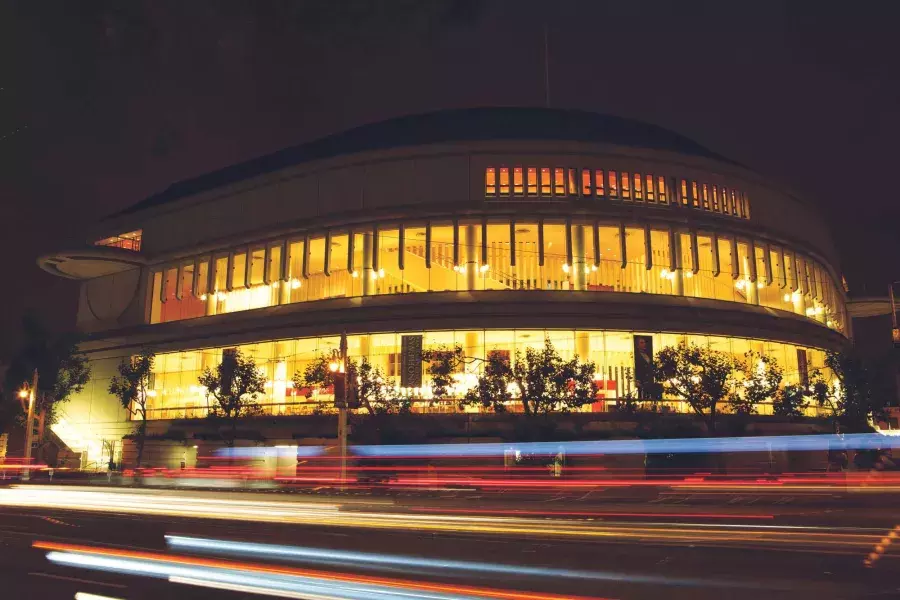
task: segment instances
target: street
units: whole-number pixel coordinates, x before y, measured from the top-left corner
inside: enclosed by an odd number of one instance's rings
[[[896,577],[900,547],[896,547],[898,521],[885,498],[806,495],[668,494],[665,490],[628,499],[627,494],[517,497],[489,496],[471,492],[365,495],[231,492],[35,485],[0,488],[0,576],[9,598],[92,598],[170,598],[245,597],[251,593],[300,598],[720,598],[724,593],[733,598],[831,598],[896,597],[900,592]]]

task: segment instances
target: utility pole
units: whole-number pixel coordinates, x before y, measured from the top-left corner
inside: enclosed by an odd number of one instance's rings
[[[891,307],[892,331],[892,339],[895,347],[900,348],[900,325],[898,325],[898,302],[894,291],[895,285],[900,290],[900,281],[892,282],[889,288],[889,296]]]
[[[341,333],[340,344],[340,355],[341,361],[339,377],[343,378],[343,384],[340,391],[335,387],[336,395],[335,399],[339,409],[338,430],[340,461],[340,485],[342,492],[345,488],[347,472],[348,405],[348,389],[349,385],[348,376],[349,372],[348,365],[348,345],[346,331]],[[337,399],[337,392],[341,393],[342,397]]]
[[[28,394],[28,401],[29,401],[27,413],[25,443],[23,468],[21,480],[25,481],[30,481],[30,473],[33,438],[33,425],[35,398],[37,392],[38,382],[38,370],[34,369],[32,384]]]

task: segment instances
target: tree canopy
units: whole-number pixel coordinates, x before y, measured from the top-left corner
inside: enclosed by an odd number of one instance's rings
[[[138,452],[136,462],[137,467],[141,466],[143,451],[146,439],[148,391],[155,357],[155,353],[148,349],[142,349],[137,355],[121,361],[117,368],[118,374],[111,379],[108,389],[109,393],[117,397],[125,410],[129,411],[130,415],[140,417],[136,433],[136,440]]]
[[[505,354],[490,352],[475,386],[466,395],[462,403],[472,405],[478,404],[498,412],[506,410],[504,403],[515,397],[520,401],[526,415],[542,415],[550,412],[572,410],[594,401],[598,389],[593,377],[597,367],[593,363],[580,361],[577,357],[567,360],[562,358],[550,340],[546,340],[541,349],[527,348],[524,353],[516,352],[514,364],[510,364]]]
[[[246,357],[237,349],[224,350],[222,361],[213,372],[207,367],[197,381],[206,388],[208,397],[212,397],[216,402],[208,409],[211,416],[225,419],[230,424],[231,434],[225,441],[230,447],[234,444],[238,420],[244,417],[258,415],[263,411],[255,399],[265,391],[265,378],[252,359]]]
[[[91,371],[87,357],[78,350],[78,336],[69,333],[52,334],[39,320],[28,314],[23,320],[24,342],[11,361],[5,377],[4,390],[7,419],[21,413],[14,395],[24,386],[31,384],[34,371],[38,371],[38,388],[35,398],[35,415],[44,413],[44,423],[47,428],[57,421],[59,408],[75,394],[81,392],[90,379]]]
[[[719,406],[729,398],[736,383],[735,375],[739,366],[730,354],[682,342],[677,345],[665,347],[656,354],[656,378],[667,395],[687,402],[696,415],[704,420],[710,433],[715,432]]]

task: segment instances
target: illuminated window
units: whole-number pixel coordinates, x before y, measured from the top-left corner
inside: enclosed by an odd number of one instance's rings
[[[130,232],[119,234],[118,235],[96,241],[95,245],[99,246],[114,247],[136,252],[140,252],[142,237],[142,230],[136,230]]]
[[[506,167],[501,167],[499,171],[499,195],[509,195],[510,191],[510,178],[509,169]]]
[[[637,173],[634,174],[633,185],[634,197],[635,201],[643,200],[642,183],[642,175]]]
[[[621,177],[621,195],[623,200],[631,200],[630,187],[630,174],[626,172],[622,172]]]
[[[696,181],[691,181],[691,202],[692,206],[696,208],[700,206],[699,198],[698,185]]]
[[[609,194],[611,198],[618,198],[618,182],[617,175],[616,171],[609,171]]]
[[[513,170],[513,194],[518,195],[523,195],[524,193],[523,171],[522,167],[515,167]]]
[[[654,185],[654,179],[653,175],[648,174],[646,177],[646,187],[645,185],[646,200],[649,202],[655,202]]]
[[[703,208],[706,210],[710,210],[709,185],[703,182],[702,187],[702,196]]]
[[[542,196],[551,196],[551,174],[549,168],[543,167],[545,168],[541,168],[540,175],[540,192]]]
[[[605,196],[605,176],[603,170],[595,170],[595,192],[597,196]]]
[[[527,167],[527,194],[531,196],[536,196],[538,191],[537,169],[534,167]]]
[[[714,184],[712,187],[712,208],[715,212],[719,212],[719,193],[718,186]]]
[[[485,195],[490,196],[496,195],[496,170],[492,167],[487,167],[485,174]]]
[[[657,183],[658,201],[663,204],[667,203],[666,188],[665,176],[658,176]]]
[[[569,195],[576,196],[578,195],[577,178],[577,169],[568,169],[567,188],[567,192]]]
[[[728,214],[728,188],[723,186],[721,192],[721,211],[726,214]]]
[[[741,196],[743,211],[742,217],[749,220],[750,215],[749,200],[746,193],[742,193]]]
[[[559,196],[564,196],[566,193],[565,170],[562,168],[554,168],[554,195]]]
[[[736,204],[736,191],[732,188],[730,195],[730,200],[731,214],[735,216],[738,214]]]
[[[592,175],[590,170],[586,169],[581,170],[582,178],[582,196],[586,197],[590,197],[592,195],[591,182]]]

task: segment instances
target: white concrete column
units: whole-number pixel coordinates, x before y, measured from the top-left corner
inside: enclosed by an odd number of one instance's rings
[[[586,270],[590,268],[586,261],[585,244],[585,234],[583,225],[573,225],[571,233],[572,237],[573,278],[572,279],[575,290],[586,290]]]
[[[466,287],[469,291],[477,289],[477,279],[480,275],[478,268],[479,248],[476,237],[477,227],[473,224],[469,224],[465,226],[465,238],[463,243],[465,244],[465,260],[464,264],[466,279]]]
[[[362,293],[364,297],[375,294],[375,285],[373,265],[373,232],[366,232],[362,234],[363,238],[362,259],[363,264],[361,273],[362,279]]]

